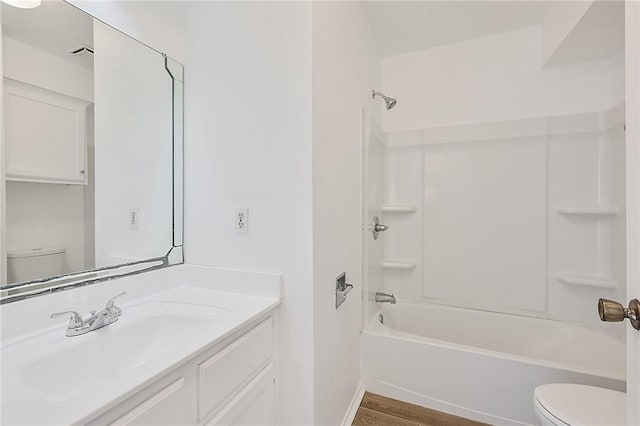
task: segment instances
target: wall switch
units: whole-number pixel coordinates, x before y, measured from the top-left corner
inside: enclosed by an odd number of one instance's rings
[[[236,234],[248,234],[248,208],[236,208],[234,218],[235,221],[234,228]]]
[[[138,230],[139,228],[139,208],[130,208],[129,211],[129,228],[132,230]]]

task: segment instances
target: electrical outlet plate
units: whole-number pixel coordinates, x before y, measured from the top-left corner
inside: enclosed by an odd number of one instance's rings
[[[130,208],[129,211],[129,215],[128,219],[129,223],[129,228],[132,230],[138,230],[139,228],[139,219],[140,221],[139,213],[140,209],[138,208]]]
[[[248,208],[236,208],[234,216],[234,230],[236,234],[248,234],[249,219],[248,216]]]

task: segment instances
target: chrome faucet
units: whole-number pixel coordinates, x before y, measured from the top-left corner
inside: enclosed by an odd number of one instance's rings
[[[50,318],[53,318],[69,314],[71,315],[65,335],[71,337],[81,335],[104,327],[118,320],[122,313],[122,309],[114,305],[115,298],[128,294],[126,292],[122,292],[109,300],[106,305],[105,308],[99,311],[93,311],[90,313],[90,317],[85,320],[82,317],[77,311],[67,311],[51,314]]]
[[[379,292],[375,292],[375,302],[383,302],[383,303],[387,302],[392,304],[396,304],[396,299],[394,295],[392,293],[391,295]]]

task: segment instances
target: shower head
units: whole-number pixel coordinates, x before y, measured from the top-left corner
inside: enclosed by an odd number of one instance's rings
[[[375,100],[375,96],[377,95],[383,98],[386,104],[386,109],[389,110],[395,107],[397,102],[398,101],[394,98],[389,97],[380,92],[376,92],[375,90],[372,90],[372,96]]]

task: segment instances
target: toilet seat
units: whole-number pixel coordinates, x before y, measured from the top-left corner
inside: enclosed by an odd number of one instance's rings
[[[624,426],[626,422],[626,393],[603,388],[574,384],[545,384],[537,387],[534,392],[534,402],[536,411],[554,425],[565,426]]]

